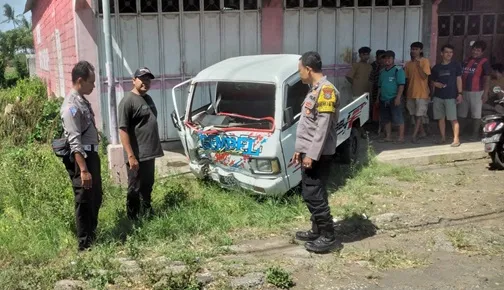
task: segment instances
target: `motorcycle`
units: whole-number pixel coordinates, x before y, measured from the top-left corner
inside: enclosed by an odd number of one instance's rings
[[[501,170],[504,169],[504,114],[493,114],[484,117],[483,120],[484,127],[483,128],[483,136],[482,143],[484,143],[484,148],[486,153],[488,153],[492,160],[491,167]],[[500,87],[496,86],[493,90],[495,94],[504,92]],[[504,106],[504,98],[494,102]]]

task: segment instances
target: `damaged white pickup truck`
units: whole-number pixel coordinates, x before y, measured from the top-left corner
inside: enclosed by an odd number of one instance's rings
[[[240,188],[268,195],[282,195],[299,184],[301,180],[300,164],[296,165],[292,162],[297,127],[300,117],[303,101],[309,89],[308,85],[302,83],[298,73],[298,62],[301,55],[256,55],[230,58],[204,69],[197,76],[174,87],[172,93],[175,110],[171,115],[172,121],[177,129],[192,171],[199,178],[210,178],[228,188]],[[350,162],[357,153],[360,136],[357,129],[369,119],[369,94],[364,94],[340,110],[338,126],[337,151],[345,162]],[[179,97],[184,86],[188,87],[188,96]]]

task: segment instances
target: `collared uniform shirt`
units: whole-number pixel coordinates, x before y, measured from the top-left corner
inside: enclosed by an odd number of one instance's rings
[[[315,85],[309,91],[302,105],[301,115],[296,134],[295,152],[304,153],[308,157],[315,161],[319,160],[321,155],[334,155],[337,143],[337,132],[336,127],[339,115],[339,107],[340,103],[338,90],[324,77]]]
[[[78,152],[82,154],[87,159],[87,155],[83,146],[98,145],[99,141],[98,132],[95,125],[94,116],[95,116],[90,104],[84,97],[79,95],[74,89],[65,99],[60,111],[65,136],[67,139],[70,146],[71,154]]]

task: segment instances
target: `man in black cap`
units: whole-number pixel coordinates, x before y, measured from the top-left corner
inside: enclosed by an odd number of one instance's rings
[[[145,214],[152,215],[153,211],[151,205],[151,193],[153,188],[155,172],[155,158],[164,156],[160,141],[157,119],[157,109],[152,99],[147,93],[150,87],[151,81],[155,77],[148,68],[143,67],[136,70],[133,80],[133,89],[126,93],[119,104],[118,124],[121,142],[124,148],[128,176],[127,211],[128,217],[133,220],[137,219],[142,205]]]

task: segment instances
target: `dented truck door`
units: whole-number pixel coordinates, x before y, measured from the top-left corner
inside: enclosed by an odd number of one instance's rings
[[[190,98],[192,89],[191,83],[192,79],[189,79],[175,86],[172,90],[172,99],[174,106],[174,110],[171,114],[171,118],[174,126],[176,129],[184,149],[186,156],[189,156],[188,151],[187,137],[186,135],[188,131],[184,124],[187,116],[187,108],[190,104]]]

